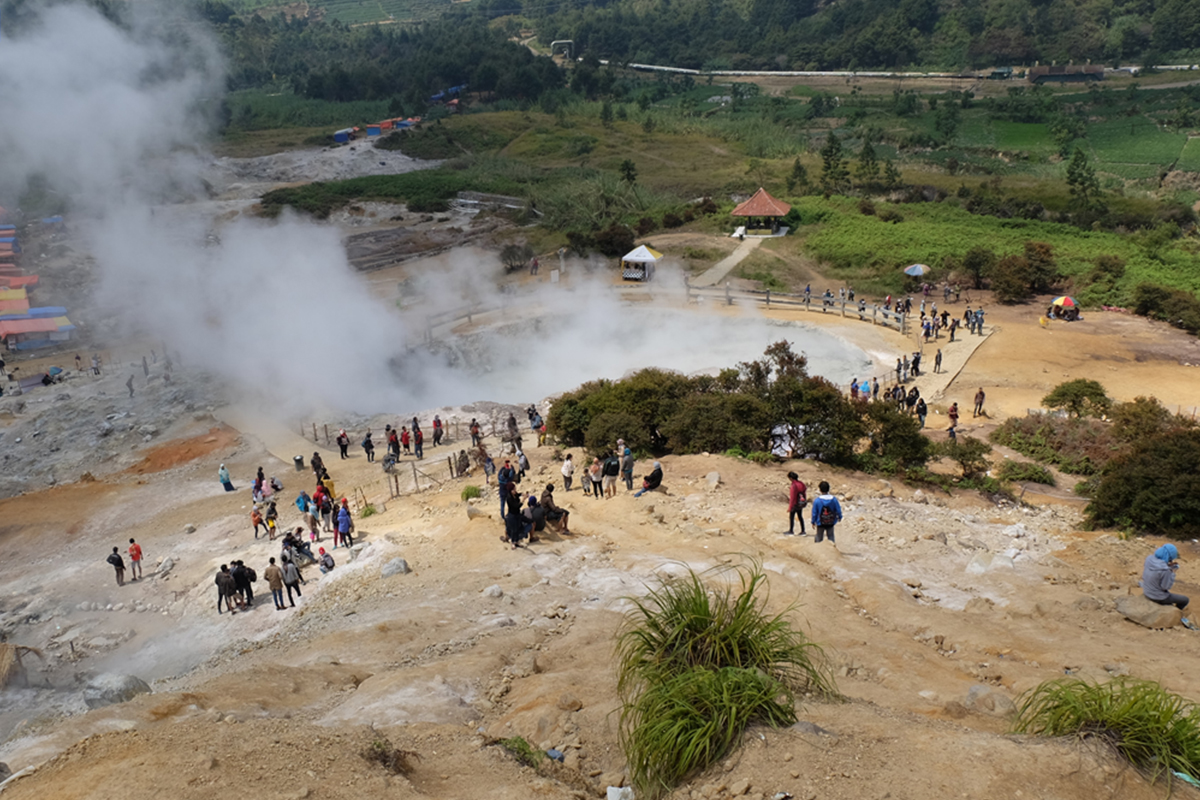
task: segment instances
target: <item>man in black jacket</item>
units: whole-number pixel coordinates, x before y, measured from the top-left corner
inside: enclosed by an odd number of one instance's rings
[[[119,548],[114,546],[111,553],[105,560],[114,567],[116,575],[116,579],[118,586],[124,586],[125,563],[119,552]]]

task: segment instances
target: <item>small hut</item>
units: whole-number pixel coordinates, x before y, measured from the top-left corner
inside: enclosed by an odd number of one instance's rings
[[[732,212],[733,217],[745,220],[736,233],[740,237],[747,235],[770,236],[780,235],[779,220],[790,212],[791,206],[771,196],[765,189],[761,188],[746,201],[737,206]]]
[[[622,277],[626,280],[649,281],[653,276],[655,265],[664,255],[644,245],[641,245],[621,258]]]

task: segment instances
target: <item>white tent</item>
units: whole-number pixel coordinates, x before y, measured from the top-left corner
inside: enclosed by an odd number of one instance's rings
[[[663,254],[656,251],[644,245],[640,245],[621,258],[622,277],[627,280],[637,280],[646,281],[650,280],[653,274],[655,264],[663,258]]]

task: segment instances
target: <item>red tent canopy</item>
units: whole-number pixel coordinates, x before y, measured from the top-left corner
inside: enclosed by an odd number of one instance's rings
[[[58,323],[52,318],[36,318],[32,319],[0,321],[0,339],[16,334],[43,332],[56,332],[60,329]]]
[[[791,206],[771,196],[764,188],[760,188],[751,198],[736,207],[732,212],[732,216],[745,217],[783,217],[790,211]]]

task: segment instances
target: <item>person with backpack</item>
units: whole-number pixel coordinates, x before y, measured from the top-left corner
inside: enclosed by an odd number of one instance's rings
[[[253,596],[245,570],[240,561],[232,561],[230,571],[234,581],[236,603],[239,609],[248,608],[252,603]]]
[[[328,574],[335,566],[335,562],[331,555],[327,553],[324,548],[319,548],[319,568],[322,574]]]
[[[350,442],[349,438],[344,429],[340,429],[336,441],[340,451],[340,456],[342,460],[348,459],[348,447]]]
[[[812,503],[811,521],[816,529],[815,543],[821,543],[827,536],[831,544],[835,542],[834,533],[836,524],[842,520],[842,510],[838,501],[830,492],[830,484],[826,481],[820,481],[819,486],[820,495]]]
[[[335,539],[334,548],[337,549],[339,537],[343,547],[351,547],[353,543],[352,535],[354,528],[351,512],[348,507],[348,502],[346,498],[343,498],[337,514],[337,529],[335,533]]]
[[[804,509],[807,504],[806,486],[795,472],[788,472],[787,476],[790,481],[789,506],[789,528],[785,535],[795,535],[794,526],[796,519],[799,519],[801,527],[800,536],[806,535],[804,515]]]
[[[616,490],[615,488],[617,479],[621,469],[620,460],[616,455],[610,452],[603,463],[603,468],[602,472],[603,480],[603,490],[605,499],[609,499],[615,496]]]
[[[369,463],[374,461],[374,446],[371,433],[369,429],[365,434],[364,438],[361,443],[361,445],[366,454],[367,460]]]
[[[472,447],[476,447],[480,445],[482,438],[481,429],[476,418],[472,418],[469,429],[472,440]]]
[[[433,422],[433,446],[438,446],[442,441],[444,434],[444,426],[438,415],[435,415]]]
[[[236,594],[236,585],[234,577],[230,572],[228,565],[222,564],[215,578],[215,583],[218,589],[218,601],[217,605],[218,613],[222,614],[222,600],[232,615],[238,611],[234,608],[234,598]]]
[[[124,586],[125,563],[119,552],[119,547],[113,546],[111,554],[107,556],[106,561],[115,568],[117,586]]]
[[[244,578],[242,589],[246,598],[247,606],[252,606],[254,598],[253,585],[257,580],[257,572],[251,567],[247,567],[241,559],[236,562],[243,574]]]

